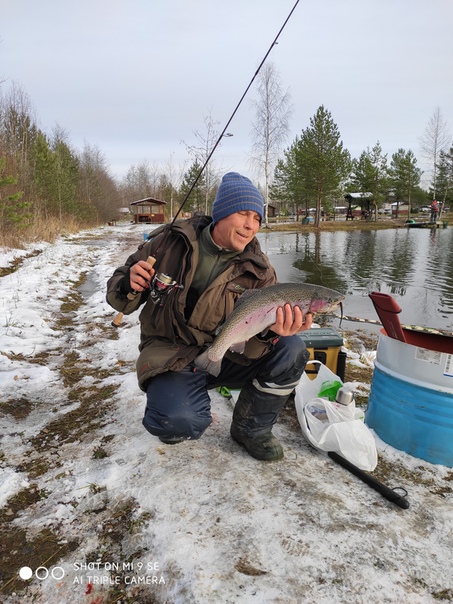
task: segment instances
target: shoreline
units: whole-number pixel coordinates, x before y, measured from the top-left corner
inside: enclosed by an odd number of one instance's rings
[[[408,217],[402,218],[385,218],[375,221],[354,220],[346,221],[345,219],[321,221],[317,228],[313,223],[305,225],[300,222],[270,222],[260,228],[260,232],[273,231],[292,231],[309,232],[315,230],[319,231],[356,230],[365,230],[369,231],[373,230],[394,229],[407,228],[405,224]],[[446,222],[449,227],[453,219],[451,213],[446,213],[439,222]]]

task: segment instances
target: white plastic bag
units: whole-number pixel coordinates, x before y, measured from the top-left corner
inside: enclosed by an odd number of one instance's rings
[[[323,382],[328,380],[341,381],[331,370],[319,361],[309,361],[308,363],[319,365],[317,376],[312,380],[304,373],[295,391],[295,402],[297,415],[304,436],[315,448],[328,452],[336,452],[360,469],[367,471],[373,471],[377,464],[377,453],[375,441],[371,432],[359,417],[363,417],[363,413],[355,408],[354,402],[347,406],[343,406],[318,396]]]

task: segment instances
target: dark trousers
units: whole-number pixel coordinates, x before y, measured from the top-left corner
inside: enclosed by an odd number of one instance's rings
[[[190,439],[198,439],[212,422],[210,400],[208,389],[223,386],[233,389],[242,389],[234,411],[233,420],[243,432],[252,435],[257,435],[271,430],[281,409],[298,382],[304,370],[309,354],[301,338],[296,335],[281,338],[264,357],[245,366],[224,359],[219,376],[215,377],[190,366],[179,372],[165,372],[150,379],[147,386],[147,403],[142,425],[152,434],[164,438],[178,437]]]

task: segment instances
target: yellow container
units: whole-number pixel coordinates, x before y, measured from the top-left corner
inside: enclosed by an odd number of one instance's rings
[[[317,360],[323,363],[344,382],[344,378],[346,357],[346,353],[342,352],[343,338],[333,328],[314,328],[298,334],[303,339],[310,354],[310,360]],[[317,373],[314,365],[312,369],[307,369],[306,373],[310,379],[314,379]]]

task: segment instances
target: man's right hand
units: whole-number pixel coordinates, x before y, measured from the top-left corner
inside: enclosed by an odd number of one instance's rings
[[[143,260],[141,260],[135,264],[131,266],[130,271],[130,286],[133,291],[141,292],[148,288],[151,281],[155,273],[155,271],[151,264]]]

